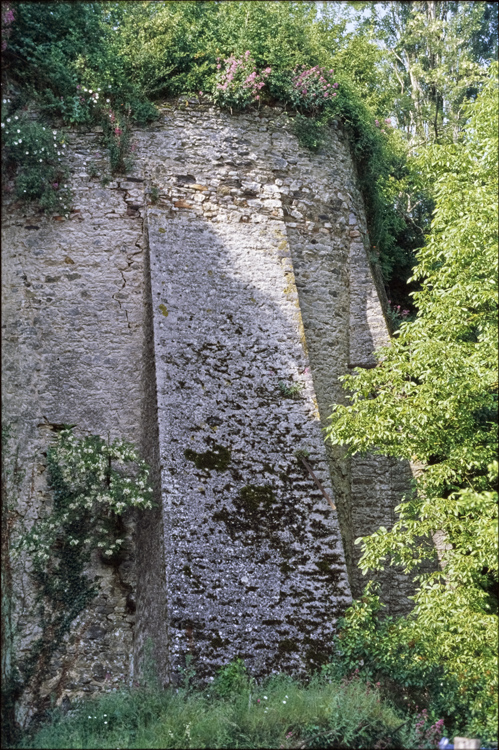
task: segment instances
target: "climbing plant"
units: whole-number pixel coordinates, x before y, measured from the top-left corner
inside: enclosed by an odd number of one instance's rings
[[[97,593],[86,572],[93,552],[97,552],[102,562],[117,565],[122,561],[126,543],[126,531],[123,519],[125,512],[132,509],[144,510],[152,508],[152,491],[148,482],[149,470],[132,445],[122,440],[108,441],[95,435],[77,439],[70,427],[58,433],[55,444],[47,451],[48,483],[51,494],[51,503],[45,515],[23,534],[15,548],[15,555],[24,557],[29,572],[35,584],[37,612],[43,633],[31,648],[28,657],[18,664],[19,675],[25,687],[30,683],[36,688],[44,678],[51,656],[60,645],[71,624]]]

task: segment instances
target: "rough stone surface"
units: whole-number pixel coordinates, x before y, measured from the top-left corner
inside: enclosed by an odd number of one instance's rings
[[[78,431],[121,436],[139,445],[152,468],[158,507],[130,525],[130,556],[118,571],[95,563],[91,573],[100,579],[99,596],[75,623],[64,654],[56,654],[44,692],[62,698],[110,688],[123,676],[128,680],[142,666],[150,638],[153,659],[164,682],[174,681],[188,654],[195,655],[199,674],[210,675],[217,666],[240,654],[256,675],[274,669],[298,670],[326,655],[337,616],[362,587],[354,538],[391,524],[409,472],[398,463],[377,457],[347,460],[342,450],[324,446],[321,433],[334,403],[345,400],[339,378],[356,367],[374,366],[373,350],[390,339],[382,309],[384,291],[368,260],[369,245],[362,202],[348,145],[339,128],[331,128],[327,145],[315,155],[297,145],[287,114],[274,109],[232,116],[192,101],[189,106],[164,105],[158,123],[134,132],[136,162],[133,174],[116,178],[105,187],[89,177],[89,160],[100,166],[97,134],[69,134],[75,208],[69,219],[41,217],[14,205],[6,207],[3,238],[4,336],[4,416],[12,426],[11,446],[26,470],[16,489],[19,513],[32,523],[46,500],[43,454],[58,423],[76,424]],[[408,582],[392,570],[382,578],[384,596],[393,614],[407,609]],[[15,571],[28,592],[25,603],[16,602],[16,616],[27,628],[21,648],[28,649],[38,626],[29,609],[31,595],[26,575]],[[311,466],[338,507],[335,513],[293,452],[307,449]],[[127,611],[127,596],[136,595],[136,616]]]
[[[46,217],[15,205],[5,205],[2,226],[2,279],[3,301],[2,332],[3,376],[2,381],[3,421],[11,430],[7,460],[10,470],[17,454],[18,478],[10,484],[17,514],[29,528],[49,501],[45,478],[45,454],[53,435],[61,424],[76,424],[76,433],[121,437],[137,443],[141,428],[144,260],[142,220],[127,217],[126,190],[101,186],[85,174],[83,149],[90,153],[96,148],[95,135],[70,136],[74,209],[67,221],[62,217]],[[134,615],[126,609],[126,595],[136,587],[133,549],[119,570],[95,563],[92,573],[99,581],[99,594],[90,607],[75,620],[63,654],[55,654],[42,694],[54,693],[60,703],[67,692],[73,696],[115,686],[129,675],[133,640]],[[16,647],[16,656],[21,659],[41,632],[37,623],[29,577],[19,567],[14,571],[14,619],[24,629],[24,636]],[[92,663],[100,662],[108,677],[103,681],[92,676]],[[20,720],[28,719],[33,708],[27,695]],[[131,534],[134,527],[130,518],[127,523]]]

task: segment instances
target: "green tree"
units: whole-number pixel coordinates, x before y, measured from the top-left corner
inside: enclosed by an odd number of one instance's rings
[[[397,90],[393,103],[399,126],[407,135],[411,148],[433,140],[438,141],[444,136],[455,140],[466,120],[466,100],[475,97],[484,80],[488,63],[497,57],[497,41],[492,30],[497,27],[497,5],[492,3],[453,2],[445,0],[425,0],[417,2],[392,2],[372,3],[370,19],[366,23],[378,41],[383,44]]]
[[[424,559],[440,557],[438,571],[418,575],[419,587],[411,620],[414,635],[427,645],[429,655],[469,688],[486,674],[490,685],[497,676],[497,491],[497,369],[497,64],[493,64],[486,89],[467,109],[468,120],[461,142],[431,146],[422,161],[427,180],[435,181],[436,206],[431,231],[424,248],[419,251],[414,277],[422,286],[414,296],[418,312],[415,322],[403,324],[390,346],[378,351],[378,367],[343,378],[350,392],[351,406],[335,406],[327,436],[335,444],[347,444],[351,452],[373,451],[419,463],[423,467],[417,479],[417,493],[403,501],[398,509],[400,517],[391,530],[383,528],[363,540],[362,570],[383,568],[387,561],[413,572]],[[437,547],[424,542],[433,536]]]

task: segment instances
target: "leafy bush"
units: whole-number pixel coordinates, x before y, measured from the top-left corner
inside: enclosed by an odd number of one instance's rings
[[[220,105],[233,108],[242,109],[253,103],[260,102],[260,93],[265,84],[266,79],[272,71],[269,66],[258,74],[253,57],[248,49],[241,57],[232,56],[225,60],[225,69],[221,70],[220,58],[217,58],[217,68],[220,72],[215,79],[212,95],[213,100]]]
[[[300,144],[314,152],[318,151],[325,141],[325,124],[312,117],[307,117],[297,113],[293,121],[292,129]]]
[[[285,98],[296,108],[309,110],[312,112],[317,113],[327,105],[330,100],[337,96],[336,89],[340,86],[334,79],[334,70],[323,67],[315,66],[309,69],[305,64],[299,68],[294,69],[292,77],[290,77]]]
[[[67,215],[70,209],[72,197],[67,183],[68,171],[64,163],[64,157],[66,146],[64,134],[40,123],[28,120],[22,111],[19,115],[12,113],[8,98],[2,108],[2,123],[3,149],[2,153],[4,190],[9,192],[11,187],[8,183],[9,175],[13,180],[16,197],[24,201],[37,201],[41,208],[48,211],[58,211]]]
[[[491,734],[497,725],[497,664],[498,568],[497,545],[498,504],[497,487],[497,190],[497,64],[493,64],[488,85],[469,109],[469,121],[461,143],[435,146],[426,154],[426,167],[438,187],[432,231],[419,254],[414,276],[422,285],[414,296],[418,311],[415,321],[402,323],[396,338],[378,353],[383,365],[343,378],[350,392],[350,406],[336,405],[328,432],[334,443],[347,444],[351,453],[373,450],[383,454],[419,463],[423,468],[417,476],[417,489],[396,508],[398,518],[390,530],[383,527],[361,540],[365,548],[360,564],[363,571],[383,569],[387,560],[416,575],[419,586],[414,596],[415,610],[405,626],[410,639],[421,643],[421,658],[441,667],[463,696],[471,728]]]

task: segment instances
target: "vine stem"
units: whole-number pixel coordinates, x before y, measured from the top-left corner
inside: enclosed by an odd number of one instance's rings
[[[303,456],[300,456],[299,459],[303,464],[311,476],[317,486],[323,495],[330,505],[333,510],[336,510],[336,507],[332,500],[326,491],[323,485],[313,471],[311,467],[307,461]]]

